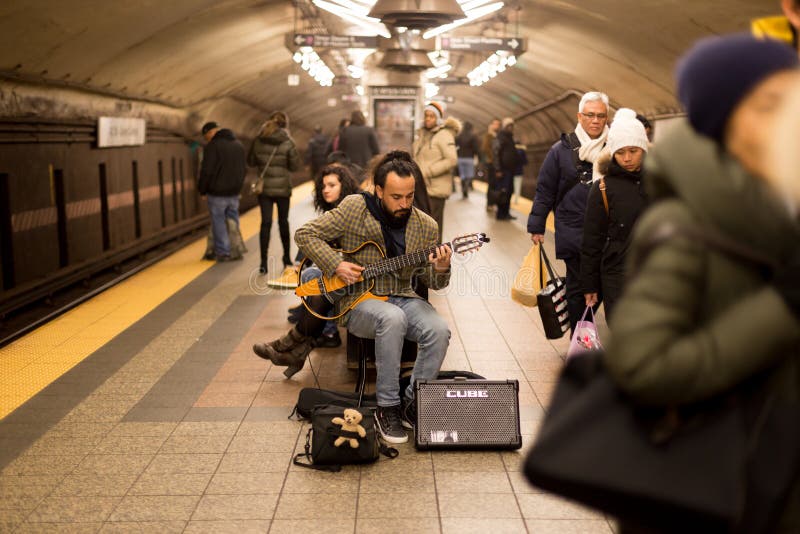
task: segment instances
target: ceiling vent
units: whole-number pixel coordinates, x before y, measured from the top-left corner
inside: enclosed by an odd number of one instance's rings
[[[408,50],[394,49],[389,49],[384,52],[383,57],[379,64],[381,68],[408,72],[425,70],[432,67],[433,65],[425,50],[412,49]]]
[[[378,0],[369,12],[369,16],[380,19],[384,24],[397,27],[403,27],[411,29],[427,29],[447,24],[466,17],[464,12],[456,0]]]

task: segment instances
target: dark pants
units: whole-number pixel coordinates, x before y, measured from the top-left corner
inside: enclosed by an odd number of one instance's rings
[[[260,255],[262,267],[266,265],[272,222],[273,204],[277,205],[278,215],[278,223],[279,231],[283,247],[283,263],[285,267],[293,264],[290,253],[290,234],[288,217],[289,213],[290,197],[275,197],[259,195],[258,200],[261,212],[260,243]]]
[[[614,307],[622,292],[625,280],[624,272],[617,272],[613,273],[608,273],[601,275],[602,298],[605,314],[606,321],[610,322],[611,317]]]
[[[438,243],[442,243],[444,211],[445,207],[446,198],[432,197],[431,195],[430,199],[431,211],[430,216],[437,222],[438,228]]]
[[[485,176],[487,184],[487,209],[489,209],[493,204],[491,201],[492,196],[488,194],[488,192],[494,189],[497,183],[497,179],[495,175],[495,167],[491,164],[487,164],[485,167]]]
[[[499,219],[507,218],[510,214],[510,203],[513,190],[513,172],[504,171],[501,177],[499,178],[495,189],[501,193],[498,197],[496,217]]]
[[[328,321],[317,317],[313,315],[303,306],[301,316],[296,327],[301,334],[315,338],[321,336]],[[318,314],[324,316],[329,316],[334,306],[323,296],[308,297],[306,301],[313,310]]]
[[[569,313],[570,329],[573,333],[577,322],[579,321],[586,307],[585,299],[580,281],[580,257],[572,257],[564,259],[567,268],[566,279],[566,288],[567,308]]]

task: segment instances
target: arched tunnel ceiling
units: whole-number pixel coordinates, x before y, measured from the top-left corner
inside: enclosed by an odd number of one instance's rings
[[[102,0],[7,0],[0,5],[0,68],[6,93],[17,84],[42,84],[86,89],[94,93],[165,104],[187,115],[184,133],[191,134],[206,118],[221,121],[250,136],[269,110],[282,109],[288,112],[294,131],[307,132],[315,123],[331,129],[357,104],[341,102],[341,94],[353,92],[350,86],[320,87],[293,62],[285,43],[285,34],[309,27],[289,0],[143,0],[122,2]],[[711,34],[747,30],[750,19],[779,12],[778,0],[520,0],[518,12],[509,5],[494,16],[454,30],[453,35],[516,35],[528,38],[528,49],[514,66],[482,86],[443,85],[441,94],[455,98],[447,112],[481,126],[494,116],[519,116],[528,143],[551,141],[557,131],[573,125],[577,99],[569,91],[604,90],[616,105],[624,105],[653,116],[678,111],[673,89],[672,73],[677,57],[698,38]],[[455,75],[464,76],[489,53],[454,54]],[[320,22],[332,33],[360,33],[347,27],[336,17],[322,12],[313,31],[324,31]],[[287,74],[300,74],[300,86],[288,87]],[[328,106],[333,97],[338,105]]]

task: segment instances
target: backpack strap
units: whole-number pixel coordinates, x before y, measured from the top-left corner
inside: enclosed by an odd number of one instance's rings
[[[607,195],[606,190],[606,183],[604,177],[601,177],[600,180],[599,188],[601,192],[604,208],[608,218],[610,213],[609,211],[609,207]]]
[[[310,427],[307,433],[306,440],[303,453],[298,453],[293,460],[293,464],[302,467],[321,471],[334,472],[338,472],[342,469],[341,465],[314,465],[312,459],[310,451],[311,447],[310,441],[312,429]],[[299,461],[305,456],[305,461],[303,462]]]

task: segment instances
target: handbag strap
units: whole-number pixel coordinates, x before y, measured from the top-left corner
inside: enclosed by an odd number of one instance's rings
[[[599,189],[601,193],[605,211],[608,218],[610,214],[609,205],[606,190],[606,185],[605,178],[601,176],[599,183]]]
[[[276,145],[273,150],[259,177],[259,180],[263,179],[264,176],[279,146],[280,145]]]
[[[307,431],[305,446],[304,444],[304,452],[296,454],[293,460],[293,464],[302,467],[322,471],[333,472],[337,472],[341,471],[342,467],[341,465],[315,465],[313,462],[310,451],[311,447],[311,443],[310,443],[312,428]],[[300,462],[301,458],[305,458],[305,462]]]
[[[557,277],[555,275],[553,269],[547,256],[544,250],[544,247],[540,244],[539,251],[540,249],[540,258],[543,259],[545,265],[547,269],[551,281],[555,281]]]
[[[542,258],[541,254],[537,254],[538,260],[538,266],[537,271],[539,278],[539,282],[538,287],[543,289],[544,285],[544,267]],[[536,245],[541,249],[542,245],[540,242]]]

